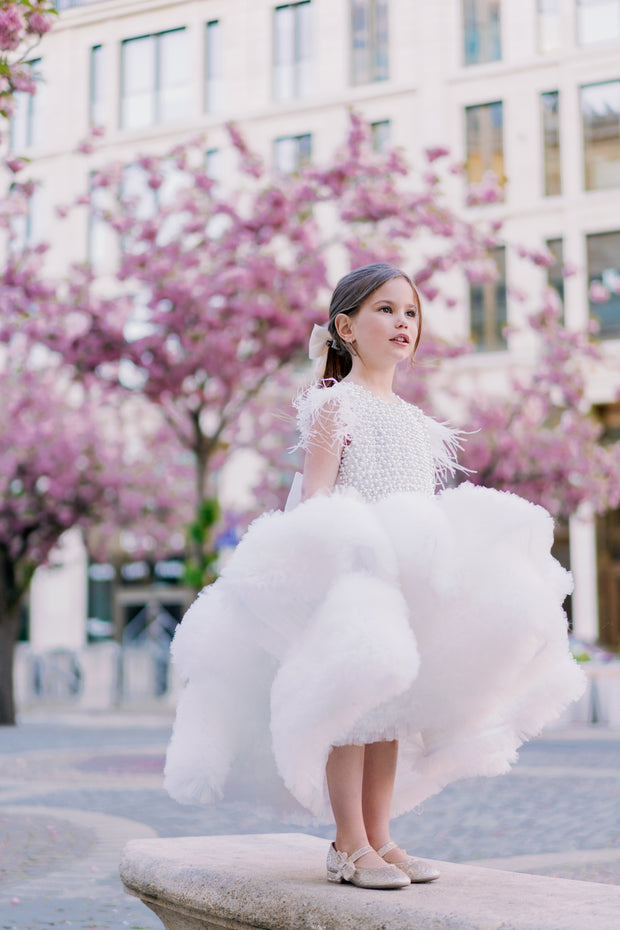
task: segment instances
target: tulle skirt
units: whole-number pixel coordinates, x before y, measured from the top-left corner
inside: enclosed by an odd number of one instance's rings
[[[407,811],[458,777],[506,773],[521,742],[538,732],[584,690],[584,676],[569,652],[563,601],[571,589],[571,577],[550,554],[554,527],[548,512],[512,494],[465,484],[432,497],[400,492],[375,503],[364,502],[353,490],[314,497],[288,512],[269,513],[253,523],[215,584],[202,592],[187,613],[173,641],[173,657],[184,684],[166,764],[165,783],[170,795],[182,802],[244,801],[300,821],[304,811],[320,822],[332,821],[324,769],[332,746],[389,739],[400,740],[392,815]]]

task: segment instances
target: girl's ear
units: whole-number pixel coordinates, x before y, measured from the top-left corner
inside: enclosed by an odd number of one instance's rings
[[[343,341],[349,341],[353,335],[353,331],[352,318],[346,314],[341,313],[336,316],[334,323],[336,330]]]

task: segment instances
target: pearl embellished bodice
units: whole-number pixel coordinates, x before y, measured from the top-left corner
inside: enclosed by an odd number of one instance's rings
[[[375,501],[398,491],[422,493],[432,497],[435,486],[435,469],[427,418],[418,408],[395,396],[394,401],[384,400],[357,384],[343,381],[338,387],[339,392],[345,391],[351,415],[350,433],[343,448],[340,467],[336,482],[337,486],[355,488],[366,500]]]

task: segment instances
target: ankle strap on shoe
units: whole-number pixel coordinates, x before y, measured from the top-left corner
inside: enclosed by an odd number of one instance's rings
[[[379,849],[377,851],[378,855],[382,857],[388,852],[398,847],[394,841],[390,841],[384,845]]]
[[[368,853],[374,851],[370,845],[366,845],[353,852],[348,858],[351,863],[355,863],[359,858]]]

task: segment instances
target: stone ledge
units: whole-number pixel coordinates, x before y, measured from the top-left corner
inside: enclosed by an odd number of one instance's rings
[[[466,865],[438,863],[443,875],[437,882],[393,891],[370,891],[326,882],[325,873],[326,841],[304,834],[251,835],[132,840],[124,849],[120,870],[126,890],[139,898],[159,916],[167,930],[240,930],[251,928],[269,930],[441,930],[616,930],[620,911],[620,887],[521,874]]]

